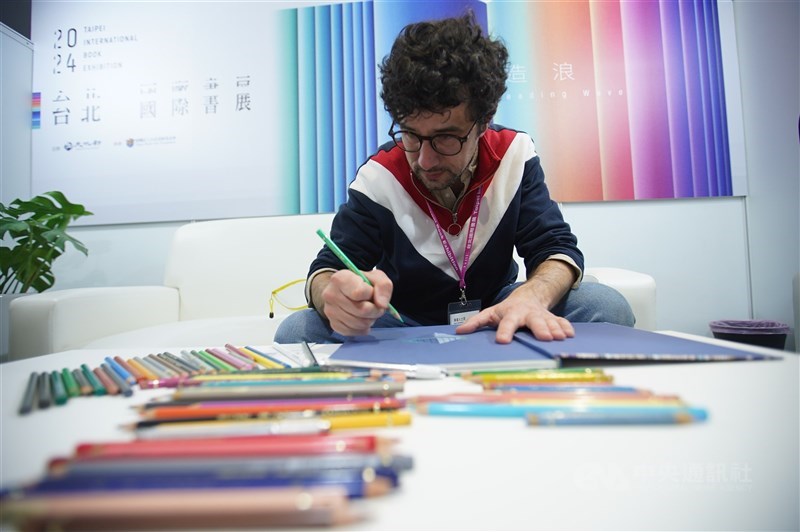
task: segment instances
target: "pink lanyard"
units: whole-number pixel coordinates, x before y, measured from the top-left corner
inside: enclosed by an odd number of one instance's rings
[[[426,200],[426,204],[439,236],[444,250],[448,259],[459,278],[459,287],[461,291],[461,302],[465,304],[466,300],[465,287],[466,289],[465,276],[473,245],[474,239],[480,207],[482,186],[478,186],[476,194],[476,197],[468,230],[466,238],[464,258],[463,259],[463,265],[459,267],[455,254],[446,236],[444,231],[435,214],[429,201]]]

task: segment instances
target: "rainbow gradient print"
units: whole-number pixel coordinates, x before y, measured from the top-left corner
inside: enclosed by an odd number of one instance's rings
[[[347,185],[364,159],[386,141],[390,120],[380,102],[377,64],[389,51],[393,40],[406,23],[461,14],[470,8],[488,32],[503,39],[510,52],[508,88],[494,121],[530,133],[536,144],[554,200],[572,202],[719,196],[733,195],[718,9],[716,1],[641,0],[605,1],[442,1],[438,2],[382,1],[310,6],[287,10],[284,40],[286,48],[285,116],[290,133],[285,153],[297,156],[298,197],[301,213],[334,211],[346,198]]]

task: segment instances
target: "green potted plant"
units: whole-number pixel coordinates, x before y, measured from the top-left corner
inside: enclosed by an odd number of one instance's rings
[[[7,354],[8,322],[8,305],[12,297],[32,291],[42,292],[52,287],[55,281],[52,266],[53,262],[64,253],[68,241],[85,256],[89,253],[82,243],[67,233],[68,225],[78,218],[92,214],[83,205],[70,203],[62,192],[50,191],[27,200],[17,199],[6,205],[0,204],[0,326],[2,330],[3,345],[0,345],[0,355]]]

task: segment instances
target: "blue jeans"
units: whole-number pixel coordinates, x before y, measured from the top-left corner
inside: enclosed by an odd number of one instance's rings
[[[635,320],[633,313],[627,301],[619,292],[609,286],[593,282],[581,283],[577,289],[569,291],[560,302],[552,308],[551,312],[572,322],[606,322],[633,327]],[[306,309],[290,314],[282,321],[277,330],[274,339],[277,343],[298,343],[304,341],[315,343],[342,343],[345,337],[333,331],[314,309]],[[403,314],[405,323],[401,323],[386,313],[374,323],[373,328],[405,326],[418,326],[421,325]],[[492,304],[496,304],[505,298],[522,283],[515,283],[504,288]]]

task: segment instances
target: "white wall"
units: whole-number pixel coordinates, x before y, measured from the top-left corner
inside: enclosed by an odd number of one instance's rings
[[[772,0],[765,2],[735,1],[736,33],[738,43],[748,169],[747,224],[752,274],[751,284],[755,318],[777,320],[792,325],[794,312],[800,312],[800,308],[792,309],[792,279],[800,270],[800,136],[797,131],[800,114],[800,2]]]
[[[650,273],[658,283],[658,328],[709,335],[707,323],[715,319],[770,319],[792,324],[794,320],[791,292],[792,277],[800,270],[800,152],[798,144],[798,118],[800,114],[800,3],[777,1],[749,2],[736,0],[734,6],[742,91],[749,194],[746,198],[727,198],[575,204],[564,205],[564,213],[580,240],[590,266],[620,266]],[[91,249],[88,259],[71,250],[55,264],[56,288],[88,286],[160,283],[172,233],[179,224],[144,224],[77,228],[72,232]]]
[[[30,41],[5,25],[0,23],[0,202],[5,204],[18,197],[30,197],[31,191],[31,104],[31,92],[33,65],[33,46]]]

